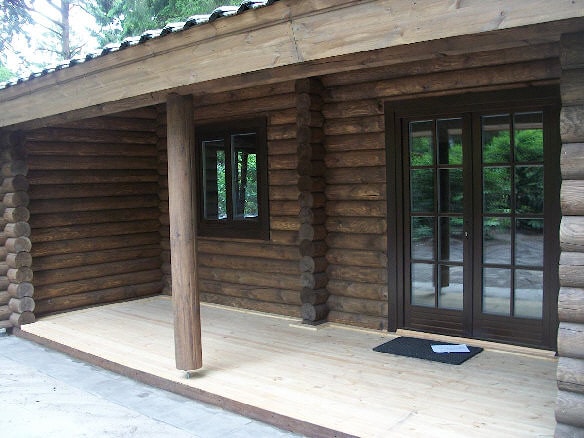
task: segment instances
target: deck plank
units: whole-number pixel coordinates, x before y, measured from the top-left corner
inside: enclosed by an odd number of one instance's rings
[[[175,369],[171,300],[163,296],[97,307],[46,317],[33,324],[21,327],[24,332],[150,374],[225,398],[348,434],[371,437],[392,436],[471,436],[475,437],[510,436],[519,437],[554,436],[554,405],[557,392],[555,380],[556,362],[554,358],[504,352],[488,349],[460,366],[455,366],[373,352],[372,348],[392,338],[392,334],[368,330],[357,330],[331,324],[316,330],[297,328],[295,319],[241,311],[214,305],[202,305],[203,369],[196,372],[194,378],[186,379],[185,373]]]

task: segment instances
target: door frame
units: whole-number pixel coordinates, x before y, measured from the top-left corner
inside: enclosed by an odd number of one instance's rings
[[[542,324],[542,348],[555,349],[558,320],[557,307],[557,297],[559,289],[558,269],[559,265],[559,236],[553,239],[549,230],[559,230],[561,215],[559,192],[561,181],[559,163],[561,143],[559,129],[560,94],[559,85],[538,87],[430,97],[420,97],[384,102],[387,182],[387,210],[388,230],[387,234],[388,276],[388,331],[394,331],[404,327],[404,261],[405,249],[404,222],[406,214],[402,209],[402,198],[404,192],[403,177],[404,170],[401,165],[404,159],[402,146],[401,119],[407,117],[439,117],[444,114],[484,111],[510,111],[528,106],[533,107],[545,107],[549,110],[551,123],[547,123],[546,142],[559,147],[548,147],[544,152],[544,161],[552,164],[554,178],[545,182],[544,197],[550,201],[549,211],[553,213],[546,215],[546,248],[554,252],[544,260],[544,271],[552,281],[547,283],[548,288],[544,296]],[[474,311],[468,315],[463,312],[466,327],[471,326]],[[482,338],[474,334],[476,338],[510,342],[498,339]],[[464,332],[463,336],[471,337],[472,333]],[[473,245],[472,253],[476,255],[476,245]]]

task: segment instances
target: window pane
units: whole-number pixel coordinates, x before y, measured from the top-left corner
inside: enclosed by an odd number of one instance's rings
[[[463,213],[463,192],[462,169],[439,169],[439,212],[454,212]]]
[[[511,218],[483,218],[483,262],[494,264],[511,264]]]
[[[410,164],[412,167],[419,166],[430,166],[434,164],[434,150],[432,130],[433,130],[433,125],[432,121],[418,121],[409,123],[410,159]]]
[[[543,116],[542,112],[534,112],[530,113],[519,113],[514,116],[515,140],[515,157],[516,161],[531,162],[539,162],[543,161]]]
[[[227,218],[226,197],[227,197],[226,188],[225,161],[225,148],[223,140],[219,140],[203,141],[202,145],[203,153],[203,178],[204,190],[203,194],[204,198],[204,218],[214,220],[223,220]]]
[[[543,299],[543,271],[517,270],[515,276],[515,293],[514,312],[515,316],[527,318],[538,319],[542,319]]]
[[[537,267],[543,266],[543,260],[544,256],[543,252],[544,246],[543,229],[544,223],[544,219],[518,219],[516,222],[515,249],[515,262],[517,265]]]
[[[487,268],[483,268],[483,288],[482,311],[487,314],[510,315],[511,279],[511,271],[507,269]]]
[[[411,263],[411,288],[412,286],[411,295],[411,304],[426,307],[435,307],[435,294],[433,269],[434,265],[433,264],[419,263]]]
[[[450,261],[463,262],[463,219],[456,217],[439,217],[439,259],[442,261]]]
[[[438,162],[442,165],[461,165],[463,161],[462,152],[462,119],[458,118],[454,119],[440,119],[436,121],[438,145]]]
[[[463,266],[458,266],[438,265],[439,286],[438,301],[438,307],[457,310],[462,310],[463,306]]]
[[[417,170],[410,170],[411,212],[434,212],[434,169],[419,169]]]
[[[482,137],[483,163],[506,163],[510,162],[511,158],[510,131],[510,117],[507,113],[502,115],[484,116],[481,118],[482,122]]]
[[[544,195],[543,189],[544,185],[544,177],[543,166],[518,166],[515,168],[516,208],[517,213],[543,213]]]
[[[231,137],[233,152],[233,166],[234,174],[233,203],[234,219],[257,219],[258,215],[257,181],[256,152],[256,136],[253,132],[249,134],[238,134]]]
[[[483,170],[483,211],[486,213],[509,213],[511,208],[511,171],[510,167],[485,167]]]
[[[434,221],[432,217],[412,217],[411,222],[411,255],[412,259],[427,260],[433,260],[434,258],[433,251],[434,253]]]

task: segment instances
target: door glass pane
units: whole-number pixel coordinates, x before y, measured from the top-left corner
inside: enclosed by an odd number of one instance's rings
[[[234,156],[233,161],[234,170],[233,209],[235,219],[258,219],[258,213],[257,180],[256,154],[256,133],[240,134],[231,136],[232,147]]]
[[[514,312],[515,316],[527,318],[538,319],[542,319],[543,301],[543,272],[530,270],[517,270],[515,274],[515,283]]]
[[[519,162],[539,162],[543,161],[543,116],[542,112],[531,112],[529,113],[519,113],[514,115],[515,158]]]
[[[458,118],[452,119],[438,119],[436,123],[438,146],[438,163],[441,165],[461,165],[463,161],[462,152],[462,119]]]
[[[434,231],[434,217],[412,217],[411,222],[411,255],[412,259],[427,260],[434,260],[434,248],[435,244]]]
[[[511,284],[511,270],[507,269],[491,268],[483,268],[483,275],[482,308],[483,313],[503,315],[510,316]]]
[[[411,204],[411,211],[416,213],[429,212],[434,212],[434,169],[418,169],[410,171],[410,182]]]
[[[428,121],[418,121],[409,123],[410,166],[430,166],[434,164],[433,120]]]
[[[488,217],[483,219],[483,262],[493,264],[511,264],[511,259],[512,238],[511,231],[511,219],[507,218],[498,218]]]
[[[204,188],[203,194],[204,198],[203,202],[204,206],[204,218],[214,220],[223,220],[227,219],[226,194],[225,156],[225,148],[223,140],[202,141],[202,147],[203,150],[202,157],[204,164],[203,170]]]
[[[463,212],[463,192],[462,169],[450,169],[440,169],[439,174],[439,212]]]
[[[482,125],[482,130],[481,135],[482,141],[483,163],[507,163],[511,161],[510,117],[508,113],[500,115],[485,116],[481,117]]]
[[[511,208],[511,168],[506,166],[504,167],[483,167],[483,213],[509,213]]]
[[[515,192],[516,212],[519,213],[539,214],[543,213],[543,209],[544,201],[543,197],[544,177],[543,165],[537,166],[515,166]]]
[[[463,262],[463,219],[456,217],[439,217],[439,259],[442,261],[448,261]]]
[[[516,219],[515,244],[515,264],[519,265],[536,267],[543,266],[543,252],[544,246],[543,231],[544,219],[533,219]]]
[[[434,265],[427,263],[411,263],[411,304],[426,307],[435,307],[435,297],[434,274]]]
[[[447,309],[462,310],[463,308],[463,266],[452,266],[441,264],[438,267],[439,286],[438,291],[438,307]]]

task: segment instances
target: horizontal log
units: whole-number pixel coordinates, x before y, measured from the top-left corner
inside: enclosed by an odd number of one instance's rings
[[[365,133],[345,135],[339,135],[335,136],[331,135],[327,136],[325,142],[327,151],[332,152],[346,152],[362,150],[385,150],[385,135],[382,131],[378,133]]]
[[[580,359],[584,359],[584,324],[565,322],[560,322],[558,333],[558,354],[562,356]]]
[[[4,194],[12,192],[26,192],[29,187],[29,181],[26,176],[22,175],[16,175],[18,176],[4,178],[0,187],[0,194]]]
[[[296,154],[298,144],[295,138],[290,138],[292,139],[273,140],[268,143],[268,156],[287,155],[292,155]]]
[[[386,183],[386,171],[385,167],[363,167],[361,168],[328,168],[326,174],[326,180],[328,184],[342,185],[345,184],[365,184]]]
[[[303,303],[301,309],[301,316],[304,322],[313,323],[322,321],[326,319],[329,309],[326,303],[318,304],[314,305],[309,303]]]
[[[303,150],[307,148],[312,149],[316,159],[321,159],[324,154],[324,149],[321,144],[325,137],[323,129],[320,127],[313,127],[302,125],[297,125],[296,132],[296,139],[298,146],[297,150],[300,156],[306,156],[306,154]]]
[[[314,305],[322,304],[326,303],[329,296],[327,289],[321,289],[315,290],[307,288],[303,288],[300,296],[302,304],[306,303]]]
[[[324,119],[323,115],[320,111],[314,110],[310,110],[306,111],[298,111],[296,121],[298,126],[306,127],[310,127],[321,128],[324,123]]]
[[[28,252],[21,252],[17,253],[8,253],[6,257],[6,263],[9,268],[13,268],[30,267],[32,264],[32,255]]]
[[[0,305],[0,321],[4,320],[8,320],[12,312],[6,303],[5,305]]]
[[[8,237],[29,237],[31,233],[31,227],[28,222],[24,222],[20,221],[22,222],[9,223],[5,225],[4,230],[4,234]]]
[[[15,269],[8,269],[6,275],[12,284],[13,283],[32,282],[33,278],[33,272],[31,268],[27,267],[23,267]]]
[[[334,248],[349,249],[378,251],[387,252],[387,239],[381,238],[377,235],[373,234],[337,233],[329,233],[326,240],[329,247]]]
[[[34,287],[32,283],[24,282],[20,283],[10,283],[7,288],[7,291],[10,296],[16,298],[32,297],[34,294]]]
[[[48,228],[37,229],[31,236],[32,240],[35,244],[43,242],[60,241],[83,238],[133,234],[151,232],[157,231],[160,225],[159,220],[145,220],[141,221],[134,221],[85,225]]]
[[[298,263],[292,260],[283,260],[254,257],[236,257],[227,255],[217,254],[201,253],[197,264],[202,267],[240,270],[244,270],[254,272],[281,274],[288,275],[299,275]]]
[[[563,34],[560,41],[561,47],[561,54],[560,58],[562,67],[563,69],[580,68],[584,67],[584,52],[582,48],[584,45],[584,35],[581,31],[580,33]]]
[[[83,266],[113,262],[123,263],[126,261],[141,258],[159,257],[161,252],[159,245],[155,244],[127,247],[122,247],[114,249],[97,249],[87,252],[67,252],[62,254],[52,255],[41,257],[35,257],[34,262],[35,271],[40,271],[58,269],[65,269]]]
[[[60,170],[58,173],[53,170],[34,170],[29,172],[28,179],[31,185],[76,184],[102,184],[125,183],[138,183],[157,182],[159,177],[158,172],[154,169],[144,169],[100,170],[93,169],[89,170]]]
[[[269,195],[270,205],[272,201],[293,201],[297,202],[299,193],[294,182],[289,184],[280,186],[273,186],[269,187]]]
[[[560,246],[563,251],[569,251],[584,252],[584,217],[574,216],[564,216],[561,221],[560,228]]]
[[[9,286],[11,284],[7,277],[5,276],[0,276],[0,290],[6,290]]]
[[[127,131],[156,132],[156,122],[157,116],[154,111],[152,114],[147,117],[135,117],[130,114],[122,116],[118,115],[97,117],[75,121],[57,125],[56,126],[60,128],[91,130],[98,130]]]
[[[35,141],[26,141],[28,156],[42,156],[53,157],[58,156],[81,157],[94,157],[98,160],[104,157],[111,156],[117,157],[121,160],[131,157],[157,157],[157,150],[155,145],[112,143],[82,142],[74,143],[47,141],[43,142]]]
[[[278,94],[271,96],[270,95],[237,101],[232,101],[211,105],[199,106],[197,102],[194,108],[194,117],[198,123],[212,121],[215,119],[225,120],[225,117],[239,117],[254,116],[259,112],[272,111],[276,111],[289,108],[294,108],[296,100],[294,93],[289,93],[285,94]]]
[[[4,194],[2,202],[5,207],[27,207],[30,201],[29,197],[27,193],[23,191],[16,192],[11,192]]]
[[[330,248],[326,257],[329,263],[332,264],[350,266],[359,266],[379,268],[383,268],[387,267],[387,256],[385,252],[361,250],[339,249]]]
[[[298,231],[298,235],[300,240],[310,240],[317,241],[324,240],[327,235],[327,230],[324,225],[314,225],[304,223],[306,224],[301,224]]]
[[[363,100],[358,100],[334,103],[328,103],[324,105],[322,111],[327,120],[347,118],[353,118],[380,115],[384,113],[383,101],[378,99],[365,99]]]
[[[381,331],[386,331],[388,326],[388,321],[386,317],[364,315],[340,311],[331,309],[327,317],[328,321],[365,328],[375,329]]]
[[[244,257],[253,257],[280,260],[292,260],[297,262],[299,258],[296,246],[287,246],[275,245],[268,243],[255,243],[251,245],[247,242],[238,242],[214,240],[206,240],[201,238],[198,242],[198,252],[204,257],[203,253],[212,254],[217,254]]]
[[[326,211],[329,216],[350,216],[357,217],[361,216],[366,217],[386,217],[387,213],[387,205],[385,201],[373,201],[368,200],[364,201],[333,201],[327,202]]]
[[[249,286],[229,283],[206,280],[199,280],[199,289],[201,293],[208,293],[216,295],[223,295],[231,297],[244,298],[265,302],[291,304],[300,306],[301,304],[299,293],[297,290],[289,290],[273,288]]]
[[[387,285],[383,284],[364,283],[330,279],[327,285],[327,289],[331,295],[336,295],[359,299],[382,301],[387,301],[388,297],[388,290]]]
[[[32,245],[31,240],[27,237],[19,237],[17,238],[10,238],[6,239],[5,246],[9,253],[30,252]]]
[[[380,115],[370,115],[368,116],[327,120],[324,126],[324,131],[327,136],[337,135],[356,134],[384,132],[384,116]]]
[[[326,219],[326,213],[324,208],[315,209],[313,208],[304,207],[300,209],[297,219],[301,224],[321,225],[325,223]]]
[[[561,139],[564,144],[580,144],[584,142],[584,127],[581,126],[581,121],[584,116],[584,105],[580,104],[581,105],[571,105],[573,106],[564,105],[560,112],[560,131]],[[565,158],[562,150],[561,164],[562,168],[569,162]],[[579,154],[576,156],[581,159],[581,155]]]
[[[557,373],[558,389],[568,391],[584,394],[584,360],[565,357],[560,357],[558,362]]]
[[[65,199],[59,198],[43,200],[33,200],[30,206],[30,211],[33,215],[44,214],[70,212],[99,211],[103,210],[124,209],[156,208],[160,202],[158,195],[153,193],[148,195],[132,196],[98,197],[93,197],[70,199]]]
[[[298,239],[297,232],[293,231],[286,231],[270,230],[270,241],[272,244],[290,246],[296,246],[298,243]]]
[[[360,151],[338,152],[331,152],[326,156],[325,161],[327,168],[344,168],[367,167],[385,166],[385,150],[358,150]]]
[[[364,200],[386,200],[386,184],[342,184],[338,185],[329,185],[326,190],[326,195],[329,200],[338,200],[342,201],[355,200],[363,201]]]
[[[145,283],[160,282],[162,277],[160,269],[154,269],[152,270],[127,273],[115,275],[105,275],[95,278],[60,283],[35,287],[35,301],[39,304],[41,300],[77,294],[86,292],[97,291],[108,289],[125,287]]]
[[[230,103],[234,101],[245,100],[250,100],[266,96],[286,94],[293,94],[295,89],[293,79],[272,84],[250,86],[243,88],[239,88],[225,92],[215,93],[204,93],[198,96],[194,103],[195,108],[209,106],[214,106],[221,103]],[[167,123],[164,118],[164,123]]]
[[[387,301],[377,301],[373,300],[357,299],[343,296],[331,295],[326,302],[331,310],[343,312],[360,314],[365,315],[383,317],[388,317],[388,305]]]
[[[13,327],[12,323],[8,320],[0,320],[0,328],[9,329],[10,329]]]
[[[199,267],[198,272],[200,280],[208,280],[233,284],[244,285],[258,287],[264,287],[276,289],[293,290],[300,290],[301,286],[299,275],[283,275],[285,274],[275,275],[269,273],[251,272],[243,270],[235,270],[215,268]]]
[[[270,230],[281,230],[296,231],[300,228],[300,224],[297,216],[292,216],[290,217],[286,216],[270,216]]]
[[[560,390],[558,393],[555,412],[555,417],[557,422],[581,428],[584,428],[584,394],[582,394]]]
[[[93,129],[88,130],[84,129],[73,129],[49,127],[34,130],[27,132],[26,137],[27,142],[40,141],[57,141],[65,143],[108,143],[131,144],[137,144],[141,145],[156,144],[157,138],[154,132],[126,131],[117,131],[106,129],[97,130]]]
[[[300,211],[300,206],[298,205],[297,197],[292,201],[270,201],[270,215],[275,216],[297,216]]]
[[[40,287],[49,284],[56,284],[99,277],[105,275],[114,275],[127,273],[160,269],[161,262],[160,257],[139,258],[129,260],[73,267],[65,269],[61,269],[41,271],[35,270],[35,286]]]
[[[298,179],[298,175],[295,169],[289,169],[287,170],[273,170],[269,171],[269,177],[268,177],[270,185],[283,185],[296,184]]]
[[[558,301],[558,316],[560,321],[565,322],[571,322],[584,324],[584,288],[561,287],[559,292]],[[582,266],[578,269],[582,271]],[[582,275],[584,281],[584,274],[583,276]]]
[[[296,108],[290,108],[288,109],[284,109],[269,113],[267,116],[268,118],[268,125],[271,126],[289,124],[296,122],[296,115],[297,111]]]
[[[298,199],[299,205],[302,208],[306,207],[311,208],[324,208],[326,204],[327,199],[325,194],[321,192],[313,192],[303,191],[298,195]]]
[[[562,104],[567,106],[571,105],[584,104],[584,67],[579,69],[571,69],[562,71],[561,84],[561,96]]]
[[[330,280],[341,280],[351,282],[357,282],[371,284],[385,284],[387,281],[387,269],[362,267],[358,268],[336,265],[329,265],[327,271]]]
[[[29,190],[29,195],[32,200],[47,199],[102,197],[128,196],[153,195],[157,194],[159,189],[157,183],[118,183],[114,184],[86,184],[72,185],[64,184],[40,186],[31,186]]]
[[[385,219],[377,218],[333,217],[333,218],[329,217],[326,223],[326,227],[329,232],[351,233],[368,234],[378,234],[382,239],[387,227]]]
[[[311,272],[302,272],[300,277],[301,279],[301,284],[303,288],[315,290],[322,289],[326,288],[328,281],[328,274],[325,272],[309,273]]]
[[[42,170],[43,171],[53,170],[72,171],[86,170],[90,171],[97,170],[104,170],[143,169],[157,169],[158,162],[156,157],[132,157],[131,159],[123,160],[117,157],[86,157],[64,156],[55,156],[50,158],[42,156],[29,156],[27,159],[27,165],[31,172]]]
[[[305,257],[321,257],[325,256],[328,250],[328,247],[325,241],[301,240],[299,246],[299,252],[300,256]]]
[[[323,176],[319,176],[315,177],[307,175],[297,175],[297,187],[299,191],[320,192],[324,192],[326,185],[326,181]]]
[[[584,140],[579,143],[564,143],[562,146],[560,158],[562,178],[565,180],[580,180],[584,179]],[[581,114],[584,120],[584,108]],[[584,131],[583,133],[583,139],[584,137]]]
[[[201,301],[229,306],[262,312],[282,315],[294,317],[300,317],[300,306],[296,305],[281,303],[264,302],[242,297],[235,297],[202,292],[201,295]]]
[[[36,319],[35,316],[36,315],[32,312],[25,312],[21,313],[13,313],[11,314],[9,319],[13,326],[18,327],[22,326],[22,325],[34,323]]]
[[[23,206],[12,208],[5,208],[3,215],[3,219],[7,222],[24,222],[28,221],[30,217],[30,213],[29,209]]]
[[[298,162],[296,151],[288,155],[270,155],[268,158],[268,168],[270,171],[275,170],[294,170],[297,168]]]
[[[267,138],[268,142],[276,140],[281,140],[292,139],[296,137],[296,124],[272,126],[268,127]]]
[[[324,161],[320,160],[314,160],[310,161],[304,160],[300,162],[299,160],[296,168],[299,176],[303,176],[320,177],[324,176],[326,171],[326,167]]]
[[[24,297],[19,299],[17,298],[11,298],[8,305],[11,311],[16,313],[31,312],[35,310],[35,304],[34,300],[30,297]]]
[[[31,251],[34,261],[39,257],[58,255],[70,255],[76,253],[80,253],[91,252],[121,248],[128,248],[143,245],[159,245],[161,237],[158,232],[151,232],[149,233],[142,233],[114,236],[93,237],[90,239],[84,237],[76,239],[67,240],[66,244],[62,241],[40,242],[35,244]]]
[[[4,306],[9,304],[8,303],[12,297],[11,296],[7,291],[0,291],[0,306]]]
[[[61,213],[50,213],[33,215],[29,222],[31,227],[36,229],[50,227],[52,228],[60,226],[82,225],[112,222],[122,222],[144,220],[154,219],[159,217],[160,212],[158,208],[152,207],[150,208],[135,208],[111,209],[96,211],[74,212],[65,211]]]
[[[299,162],[305,161],[316,160],[323,160],[326,154],[326,150],[324,146],[321,142],[316,142],[314,139],[310,138],[305,142],[302,142],[298,137],[297,139],[298,144],[297,149],[297,153]]]
[[[98,304],[110,303],[114,302],[159,294],[162,289],[162,281],[152,281],[152,282],[137,284],[131,284],[121,287],[98,290],[51,298],[47,300],[36,300],[36,314],[41,315],[49,313],[59,312]]]
[[[299,268],[300,272],[314,273],[318,273],[326,271],[328,264],[326,257],[320,257],[302,256],[299,262]]]

